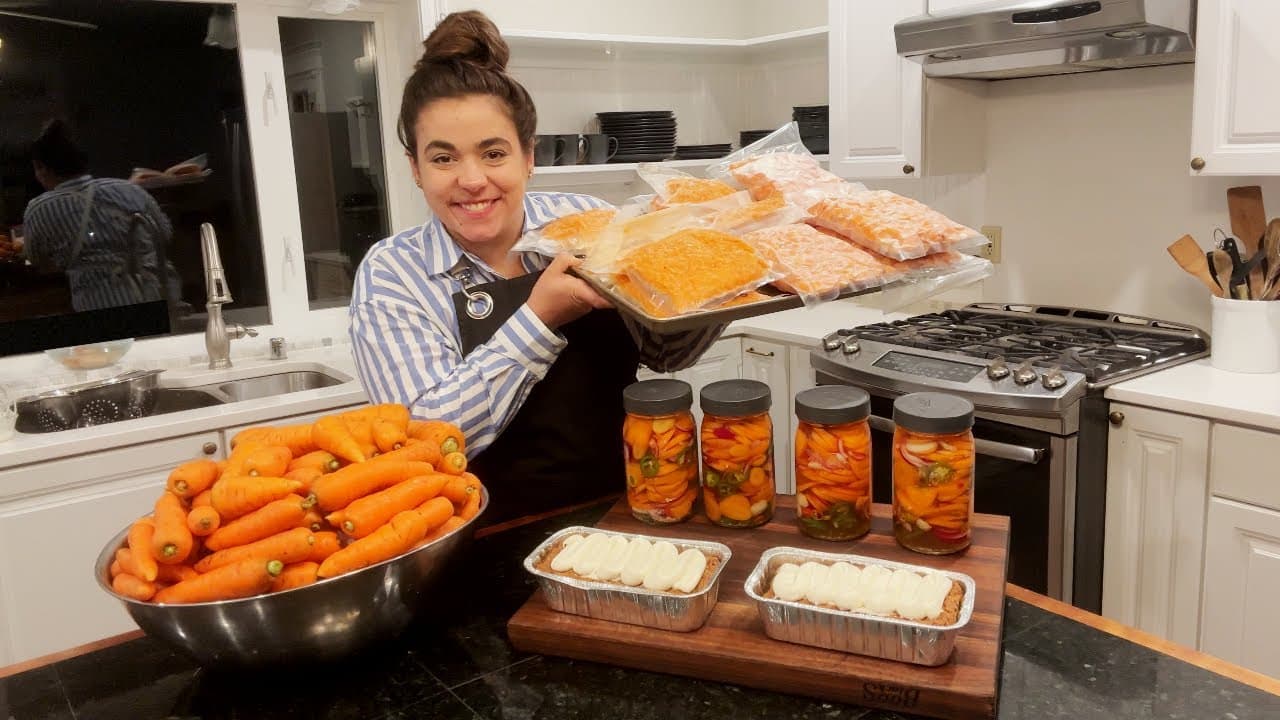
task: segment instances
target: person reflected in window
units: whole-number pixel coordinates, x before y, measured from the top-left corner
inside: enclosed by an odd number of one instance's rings
[[[148,191],[121,178],[94,178],[89,172],[89,159],[64,122],[55,119],[46,124],[32,146],[33,166],[38,183],[47,191],[30,201],[23,216],[27,259],[41,271],[66,273],[74,311],[93,310],[169,299],[169,282],[163,252],[172,234],[172,225]]]

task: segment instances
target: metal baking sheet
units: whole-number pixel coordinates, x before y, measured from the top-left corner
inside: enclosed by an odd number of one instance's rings
[[[525,560],[524,568],[537,578],[548,605],[554,610],[593,618],[680,632],[689,632],[702,627],[718,599],[721,575],[732,554],[730,548],[720,543],[659,537],[574,526],[559,530],[538,546]],[[569,535],[599,533],[631,539],[641,537],[649,541],[668,540],[680,550],[695,548],[720,560],[704,590],[692,594],[682,595],[604,582],[583,580],[540,570],[536,565],[548,551]]]
[[[745,592],[755,601],[767,635],[779,640],[927,666],[943,665],[951,656],[956,637],[971,619],[975,600],[975,582],[965,574],[863,556],[820,552],[791,547],[777,547],[764,552],[745,584]],[[852,611],[847,611],[763,597],[777,567],[786,562],[801,564],[808,560],[828,564],[843,561],[859,566],[878,565],[892,570],[903,569],[919,573],[938,573],[963,585],[964,593],[957,621],[950,625],[940,626]]]
[[[766,300],[723,308],[699,311],[671,317],[656,317],[647,313],[627,296],[619,293],[601,276],[576,268],[572,272],[580,277],[594,289],[612,302],[618,311],[624,313],[646,328],[656,333],[666,334],[689,331],[771,313],[803,307],[802,299],[796,295],[782,292],[768,285],[757,290],[772,297]],[[878,292],[888,285],[843,293],[835,299],[840,299]]]

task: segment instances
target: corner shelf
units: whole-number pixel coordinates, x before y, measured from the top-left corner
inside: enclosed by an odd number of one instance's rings
[[[580,33],[533,30],[509,30],[504,33],[504,38],[514,47],[550,49],[597,49],[607,54],[615,48],[642,48],[672,51],[736,51],[773,49],[813,44],[825,41],[828,34],[828,26],[820,26],[758,37],[738,39]]]
[[[609,163],[596,165],[542,166],[535,167],[533,176],[529,184],[529,188],[542,189],[571,186],[624,183],[640,180],[635,171],[640,163]],[[673,160],[657,163],[667,167],[683,168],[687,170],[705,167],[720,161],[716,159]],[[824,166],[828,163],[829,155],[821,154],[814,157]]]

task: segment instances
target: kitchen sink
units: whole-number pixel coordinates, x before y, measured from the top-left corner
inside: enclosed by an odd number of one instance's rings
[[[15,430],[24,433],[40,434],[107,424],[124,420],[143,418],[224,404],[226,399],[200,389],[156,387],[133,393],[126,402],[103,401],[75,405],[55,400],[18,406]]]
[[[228,402],[236,402],[274,396],[289,393],[334,386],[343,383],[343,379],[318,371],[294,371],[240,379],[201,387],[226,397]]]

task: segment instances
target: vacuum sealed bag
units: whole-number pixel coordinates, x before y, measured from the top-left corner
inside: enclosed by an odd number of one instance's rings
[[[772,283],[775,287],[800,296],[806,306],[832,300],[846,293],[881,286],[901,275],[891,262],[805,224],[792,224],[760,230],[743,235],[743,240],[756,247],[782,277]]]
[[[876,190],[825,197],[807,208],[812,223],[835,231],[867,249],[896,260],[909,260],[944,251],[970,249],[986,244],[987,239],[975,230],[955,222],[924,204],[889,191]]]
[[[664,311],[678,315],[722,304],[773,281],[777,276],[751,245],[732,235],[708,229],[685,229],[668,236],[632,249],[622,259],[619,265],[621,274],[625,274],[636,292]]]

